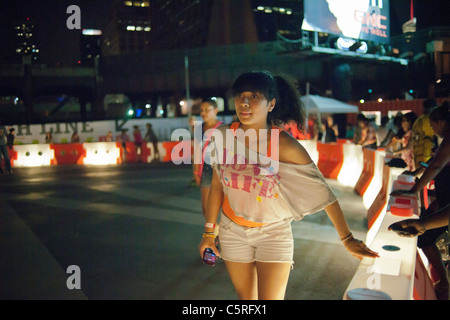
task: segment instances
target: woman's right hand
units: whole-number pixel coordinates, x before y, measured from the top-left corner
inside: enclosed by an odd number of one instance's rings
[[[374,251],[367,247],[365,243],[362,241],[351,237],[349,240],[345,241],[344,245],[347,250],[356,258],[360,260],[364,258],[378,258],[380,257],[378,253]]]
[[[217,248],[215,244],[215,239],[214,239],[211,237],[207,237],[203,238],[199,245],[199,252],[202,259],[203,259],[203,256],[205,249],[209,248],[213,250],[217,257],[220,257],[220,253]]]

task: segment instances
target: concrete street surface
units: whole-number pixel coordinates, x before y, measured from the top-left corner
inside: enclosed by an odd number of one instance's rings
[[[202,236],[204,220],[201,211],[199,188],[190,184],[192,172],[191,167],[160,163],[156,164],[128,164],[113,166],[59,166],[35,168],[16,168],[12,175],[0,175],[0,299],[13,300],[41,299],[60,300],[196,300],[235,300],[236,296],[222,260],[214,268],[202,264],[197,248]],[[295,243],[295,267],[291,274],[286,295],[286,300],[341,300],[344,293],[359,264],[341,245],[337,234],[325,213],[319,212],[293,224]],[[328,180],[339,199],[350,227],[356,236],[364,240],[367,229],[362,199],[353,192],[353,188],[343,187],[336,181]]]

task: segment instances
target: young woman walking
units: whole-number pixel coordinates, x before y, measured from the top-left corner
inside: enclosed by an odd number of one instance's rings
[[[274,76],[267,71],[243,73],[234,83],[231,89],[239,122],[217,128],[211,150],[214,172],[205,217],[205,230],[199,249],[201,256],[206,248],[212,248],[217,255],[222,257],[239,298],[244,300],[265,299],[271,300],[284,299],[290,271],[293,265],[293,239],[291,225],[292,220],[301,220],[304,216],[324,209],[334,225],[341,240],[349,252],[356,257],[378,257],[377,253],[368,249],[364,243],[354,238],[348,227],[336,198],[318,169],[302,146],[286,132],[279,130],[278,126],[291,120],[303,125],[304,119],[300,104],[299,94],[294,85],[286,77]],[[220,254],[214,243],[214,228],[221,208],[220,235]],[[224,136],[226,141],[220,141]]]
[[[208,146],[210,142],[210,137],[206,137],[205,141],[196,141],[193,143],[202,143],[202,146],[197,149],[202,151],[201,163],[193,163],[193,174],[195,182],[201,189],[201,198],[203,215],[205,215],[206,209],[206,205],[213,175],[213,170],[210,163],[205,163],[205,151]],[[202,129],[203,136],[207,131],[210,132],[217,127],[223,123],[217,119],[218,110],[218,106],[215,100],[208,99],[204,101],[201,105],[200,110],[200,114],[202,118],[203,122]]]

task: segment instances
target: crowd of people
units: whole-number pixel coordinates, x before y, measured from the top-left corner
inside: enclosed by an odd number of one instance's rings
[[[404,194],[418,196],[420,207],[420,219],[403,221],[396,225],[406,228],[410,227],[416,230],[409,236],[418,235],[418,244],[428,259],[434,274],[434,286],[437,299],[447,300],[449,295],[449,285],[446,268],[442,258],[442,254],[436,243],[448,229],[450,210],[450,114],[448,101],[438,106],[435,99],[426,99],[423,104],[423,113],[418,116],[415,112],[399,113],[392,119],[386,116],[382,117],[380,126],[376,127],[373,122],[362,114],[358,115],[353,141],[356,145],[375,150],[382,147],[386,152],[386,165],[398,168],[404,168],[403,174],[416,176],[416,184],[411,190],[394,192],[392,196]],[[329,115],[322,131],[326,137],[322,142],[336,142],[335,133],[337,129]],[[435,188],[429,191],[427,187],[431,181]],[[430,198],[427,202],[425,193]]]
[[[355,145],[360,145],[364,148],[375,150],[381,148],[385,149],[388,165],[392,167],[404,168],[409,171],[413,171],[420,168],[420,163],[428,161],[431,157],[434,149],[437,147],[439,138],[434,132],[429,121],[429,116],[432,110],[438,106],[435,99],[426,99],[423,104],[424,113],[419,115],[414,112],[408,112],[406,113],[398,112],[394,117],[382,116],[379,127],[376,125],[374,120],[367,117],[362,113],[357,115],[356,126],[347,125],[345,138],[353,141]],[[314,125],[314,132],[315,139],[323,143],[336,143],[339,137],[344,138],[340,134],[339,126],[334,119],[334,115],[329,114],[320,125]],[[448,107],[448,102],[443,102],[443,108]]]
[[[160,161],[160,155],[158,145],[158,139],[150,123],[146,123],[146,131],[144,136],[142,136],[139,126],[133,126],[133,140],[131,140],[127,132],[127,129],[122,130],[121,134],[114,139],[112,131],[108,131],[107,135],[99,138],[100,141],[107,142],[112,142],[116,141],[121,143],[123,150],[124,158],[127,152],[126,147],[126,143],[132,141],[134,143],[138,157],[142,154],[142,146],[144,142],[152,143],[154,155],[154,161]],[[15,128],[11,127],[8,129],[0,123],[0,174],[4,174],[3,165],[7,173],[12,173],[11,162],[8,149],[13,150],[15,139]],[[54,144],[55,142],[51,131],[45,132],[44,144]],[[74,131],[70,139],[71,144],[81,143],[80,136],[77,131]]]
[[[425,106],[425,112],[414,123],[412,127],[413,140],[412,145],[412,169],[408,168],[403,174],[409,174],[416,177],[415,185],[409,190],[400,190],[392,192],[393,196],[403,195],[420,196],[421,213],[417,221],[408,220],[399,222],[395,225],[405,228],[411,228],[414,230],[408,233],[409,237],[418,235],[418,247],[422,249],[428,260],[432,270],[435,293],[438,299],[448,300],[449,294],[449,283],[445,264],[442,258],[442,254],[436,243],[439,238],[448,230],[450,211],[450,113],[448,103],[433,108],[433,101],[427,100]],[[434,189],[431,193],[431,200],[428,206],[424,194],[429,192],[427,187],[431,181],[434,181]]]
[[[142,146],[144,142],[152,143],[154,155],[154,161],[160,161],[160,155],[158,145],[158,139],[150,123],[146,123],[146,132],[143,137],[139,126],[135,125],[134,124],[132,133],[133,137],[133,142],[135,146],[136,150],[136,154],[138,158],[138,161],[142,161],[141,157],[142,151]],[[123,160],[127,159],[126,158],[127,150],[126,144],[131,141],[126,129],[122,129],[121,134],[117,138],[117,142],[120,142],[122,147],[123,153]],[[106,137],[106,141],[110,142],[114,141],[113,136],[111,131],[109,131]]]
[[[442,258],[442,254],[436,244],[437,240],[442,237],[448,228],[450,209],[450,114],[448,101],[439,106],[434,99],[426,99],[423,104],[423,113],[419,115],[414,112],[399,113],[391,119],[384,115],[378,128],[372,121],[362,114],[357,115],[357,123],[353,135],[353,142],[357,145],[374,150],[382,147],[386,152],[386,165],[398,168],[404,168],[403,174],[415,175],[417,183],[411,190],[395,192],[391,195],[408,194],[420,197],[420,219],[403,221],[397,224],[416,229],[413,234],[418,235],[418,247],[422,249],[433,269],[436,298],[448,300],[449,284],[445,265]],[[324,137],[321,142],[336,142],[336,136],[337,128],[333,121],[332,116],[328,116],[322,130]],[[434,182],[434,190],[425,189],[430,182]],[[430,200],[426,202],[425,191]]]

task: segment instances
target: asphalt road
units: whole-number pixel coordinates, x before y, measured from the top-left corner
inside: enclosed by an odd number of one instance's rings
[[[190,185],[191,167],[168,164],[127,164],[114,166],[62,166],[35,168],[16,168],[12,175],[0,175],[0,299],[13,300],[43,299],[60,300],[193,300],[235,300],[236,296],[222,261],[214,268],[202,264],[197,249],[203,230],[199,188]],[[286,295],[286,300],[341,300],[359,262],[343,248],[331,223],[324,212],[319,212],[293,224],[295,243],[295,267],[291,274]],[[352,231],[363,240],[367,230],[362,199],[354,193],[352,188],[340,186],[336,181],[328,180],[338,197]]]

